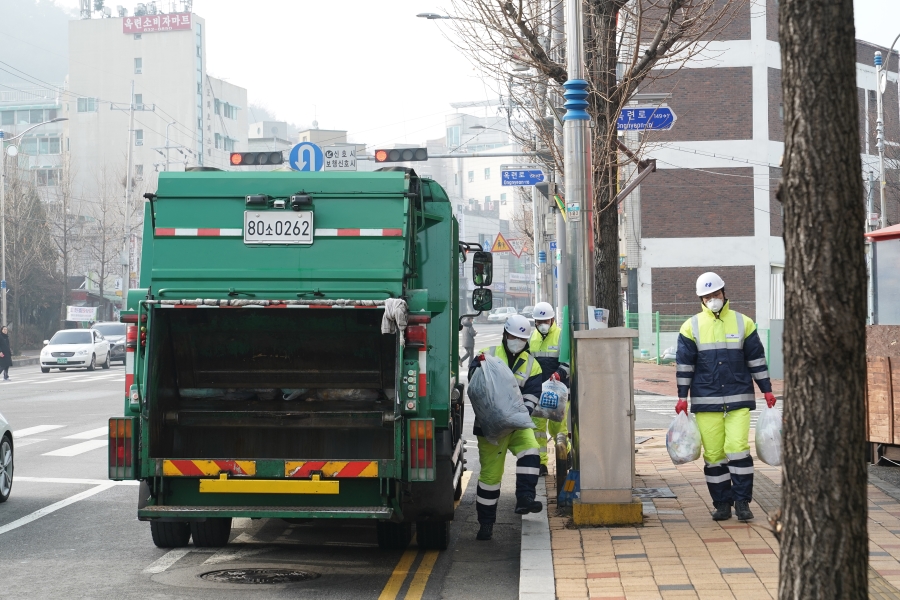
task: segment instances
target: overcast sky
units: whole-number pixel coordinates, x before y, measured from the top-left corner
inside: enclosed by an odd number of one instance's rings
[[[248,89],[250,102],[262,104],[281,119],[304,125],[316,118],[320,128],[349,130],[350,140],[375,145],[399,142],[415,143],[444,135],[444,115],[453,110],[448,104],[454,101],[491,99],[497,96],[442,32],[450,33],[445,23],[416,18],[418,12],[441,12],[447,0],[415,0],[316,2],[309,0],[194,0],[194,12],[207,20],[207,67],[210,74]],[[855,0],[857,37],[886,47],[900,31],[900,0]],[[77,9],[79,0],[54,0],[63,7]],[[135,1],[108,0],[112,7],[120,3],[132,12]]]

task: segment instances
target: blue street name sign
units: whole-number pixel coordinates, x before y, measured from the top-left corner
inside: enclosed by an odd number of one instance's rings
[[[502,186],[531,186],[544,181],[544,174],[541,170],[529,169],[523,169],[521,170],[501,170],[501,176]]]
[[[549,249],[552,250],[557,250],[557,242],[555,241],[550,241],[549,244]]]
[[[656,130],[670,130],[674,125],[677,118],[671,108],[663,106],[640,106],[636,107],[629,107],[622,110],[617,121],[617,129],[620,131],[633,130],[631,131]]]
[[[322,149],[316,144],[309,142],[302,142],[292,147],[289,156],[289,163],[292,170],[299,171],[319,171],[324,169],[324,157]]]

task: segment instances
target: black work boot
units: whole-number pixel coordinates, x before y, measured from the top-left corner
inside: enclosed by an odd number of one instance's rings
[[[517,501],[514,513],[523,515],[530,513],[538,513],[542,511],[543,507],[542,503],[531,498],[521,497]]]
[[[738,521],[745,522],[754,519],[754,516],[749,507],[749,501],[735,501],[735,511]]]
[[[539,468],[539,476],[545,476],[548,474],[548,470],[547,465],[541,464]]]
[[[480,528],[476,536],[476,540],[483,541],[488,541],[492,539],[493,523],[481,523]]]
[[[730,519],[732,515],[731,505],[727,502],[718,502],[713,504],[716,509],[711,518],[715,521],[721,521]]]

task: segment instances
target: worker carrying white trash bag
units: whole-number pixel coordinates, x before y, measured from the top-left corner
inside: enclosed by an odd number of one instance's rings
[[[567,386],[557,379],[549,379],[542,384],[542,392],[538,403],[532,415],[533,418],[546,419],[556,422],[561,422],[565,419],[566,409],[569,394]]]
[[[782,414],[780,409],[764,407],[761,411],[756,425],[755,444],[758,458],[768,465],[775,466],[780,466],[782,462]]]
[[[484,437],[494,445],[500,439],[516,430],[534,429],[534,425],[523,401],[521,392],[514,374],[499,358],[486,354],[480,368],[476,370],[469,385],[468,394]]]
[[[680,412],[673,420],[667,432],[666,439],[666,448],[674,464],[679,465],[695,461],[701,456],[701,437],[699,428],[693,415],[686,412]]]

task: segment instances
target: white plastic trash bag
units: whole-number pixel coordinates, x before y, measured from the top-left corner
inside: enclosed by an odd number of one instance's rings
[[[685,464],[697,460],[701,454],[701,440],[700,431],[694,416],[682,411],[673,420],[667,432],[666,443],[667,450],[674,464]]]
[[[776,408],[763,407],[757,421],[755,438],[756,452],[759,459],[770,466],[780,466],[782,462],[782,412]]]
[[[568,388],[560,381],[549,379],[542,386],[542,392],[538,404],[532,413],[532,417],[548,419],[557,422],[562,422],[565,418],[565,414],[566,404],[568,400]]]
[[[501,360],[493,356],[486,355],[484,360],[476,370],[469,384],[468,393],[479,425],[488,441],[496,445],[500,439],[516,430],[535,428],[523,401],[520,389],[512,372]]]

